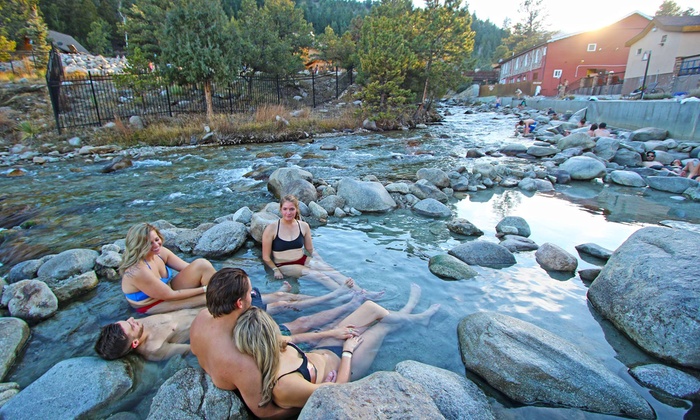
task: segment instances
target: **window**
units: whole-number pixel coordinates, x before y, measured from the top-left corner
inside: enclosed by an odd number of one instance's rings
[[[593,43],[589,44],[588,44],[587,48],[587,52],[595,52],[597,48],[597,44]]]
[[[528,64],[528,55],[525,55],[523,59],[523,66],[527,66]]]
[[[556,69],[555,71],[554,69],[553,76],[555,78],[561,78],[562,74],[562,70],[560,69]]]
[[[678,73],[680,76],[687,75],[700,74],[700,55],[697,56],[687,57],[683,59]]]
[[[547,47],[544,47],[543,50],[543,56],[546,56],[547,51]]]
[[[640,47],[638,50],[637,48],[636,55],[640,55],[642,54],[642,50]]]

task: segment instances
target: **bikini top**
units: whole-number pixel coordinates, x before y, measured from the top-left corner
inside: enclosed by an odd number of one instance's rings
[[[299,221],[297,221],[299,228],[299,234],[297,238],[290,241],[282,240],[279,236],[280,221],[278,221],[277,232],[276,236],[272,242],[272,251],[278,252],[296,249],[302,249],[304,245],[304,237],[303,237]]]
[[[125,297],[130,300],[136,302],[140,302],[146,300],[151,297],[142,291],[138,291],[131,293],[125,293]],[[164,284],[168,284],[172,279],[173,275],[172,271],[170,267],[166,265],[167,276],[160,279]],[[150,265],[144,260],[149,269],[151,269]],[[159,254],[159,258],[163,259],[162,258]]]
[[[304,352],[295,345],[289,341],[288,345],[292,347],[297,351],[300,356],[302,360],[301,364],[297,369],[284,374],[279,376],[277,379],[278,380],[287,375],[294,373],[300,373],[303,377],[305,379],[309,382],[311,382],[311,375],[308,367],[309,363],[313,368],[315,372],[316,369],[315,366],[309,362],[307,357]]]

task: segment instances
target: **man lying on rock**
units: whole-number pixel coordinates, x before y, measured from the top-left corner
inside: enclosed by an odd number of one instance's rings
[[[202,308],[192,308],[148,316],[139,320],[132,318],[105,325],[102,329],[95,345],[95,349],[99,356],[107,360],[119,359],[134,351],[148,360],[156,361],[167,359],[174,356],[187,354],[190,350],[190,325]],[[322,303],[338,299],[349,299],[347,303],[333,309],[302,317],[282,325],[295,337],[295,342],[306,342],[323,338],[324,334],[314,333],[306,333],[311,329],[326,325],[358,307],[367,297],[362,293],[351,292],[352,280],[348,284],[325,295],[317,297],[302,295],[292,295],[288,293],[291,286],[286,282],[280,291],[262,295],[257,288],[252,288],[251,299],[253,305],[274,314],[290,310],[298,311]]]

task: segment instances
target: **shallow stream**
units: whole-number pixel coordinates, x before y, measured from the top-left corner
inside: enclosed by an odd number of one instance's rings
[[[350,135],[317,138],[313,143],[260,144],[228,147],[144,149],[132,168],[109,174],[99,173],[104,163],[88,163],[78,160],[41,167],[28,165],[29,174],[21,178],[0,177],[5,205],[29,205],[36,213],[31,226],[20,239],[25,253],[40,255],[81,247],[99,249],[101,245],[123,238],[132,223],[164,219],[180,227],[191,228],[247,206],[255,211],[275,199],[266,189],[266,182],[246,176],[249,172],[268,173],[281,166],[299,165],[319,179],[331,181],[347,176],[375,175],[381,180],[415,179],[416,170],[426,166],[448,170],[475,162],[464,157],[468,148],[496,148],[505,143],[532,141],[513,137],[514,118],[492,113],[465,115],[463,108],[453,108],[443,124],[420,130],[382,134]],[[367,289],[387,291],[380,303],[390,309],[399,309],[407,300],[410,283],[415,282],[423,289],[417,312],[439,302],[442,306],[428,326],[410,326],[387,338],[371,370],[392,370],[397,362],[411,359],[465,374],[458,347],[456,326],[464,316],[480,311],[496,311],[530,322],[573,342],[633,386],[652,406],[660,419],[681,419],[699,415],[700,408],[685,401],[666,399],[638,385],[626,371],[635,365],[658,362],[637,348],[594,312],[586,300],[587,284],[572,275],[551,276],[535,262],[534,252],[516,253],[517,265],[504,269],[476,268],[480,275],[473,280],[443,281],[428,271],[429,257],[446,252],[466,239],[450,234],[443,220],[428,219],[403,209],[385,214],[330,219],[327,225],[312,224],[315,247],[326,261]],[[481,239],[496,242],[495,225],[506,215],[522,216],[530,225],[535,243],[551,242],[578,256],[575,245],[592,242],[614,251],[636,229],[670,219],[700,224],[700,204],[646,189],[626,188],[587,182],[574,182],[548,194],[498,188],[454,196],[449,203],[455,216],[468,219],[486,233]],[[91,348],[100,325],[133,315],[115,283],[102,282],[93,292],[62,308],[55,317],[34,327],[27,348],[5,381],[14,381],[25,387],[62,359],[95,354]],[[194,356],[159,364],[129,358],[137,373],[137,389],[121,404],[110,407],[107,412],[130,410],[145,419],[156,388],[182,365],[197,365]],[[482,384],[498,411],[497,418],[529,419],[550,418],[613,418],[575,410],[519,406]],[[250,243],[233,256],[214,263],[216,267],[241,266],[263,292],[277,289],[280,285],[261,265],[260,246]],[[326,291],[321,287],[303,279],[293,284],[301,293],[319,295]],[[593,268],[602,262],[579,258],[579,268]],[[321,150],[321,146],[337,145],[337,150]],[[281,323],[299,314],[278,317]],[[486,156],[486,160],[515,158]]]

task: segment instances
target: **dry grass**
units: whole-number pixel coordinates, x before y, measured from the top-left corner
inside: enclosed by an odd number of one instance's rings
[[[264,105],[256,110],[253,116],[253,121],[260,123],[265,123],[271,121],[275,121],[276,117],[279,116],[288,120],[289,120],[290,116],[289,112],[284,106],[280,105]]]

